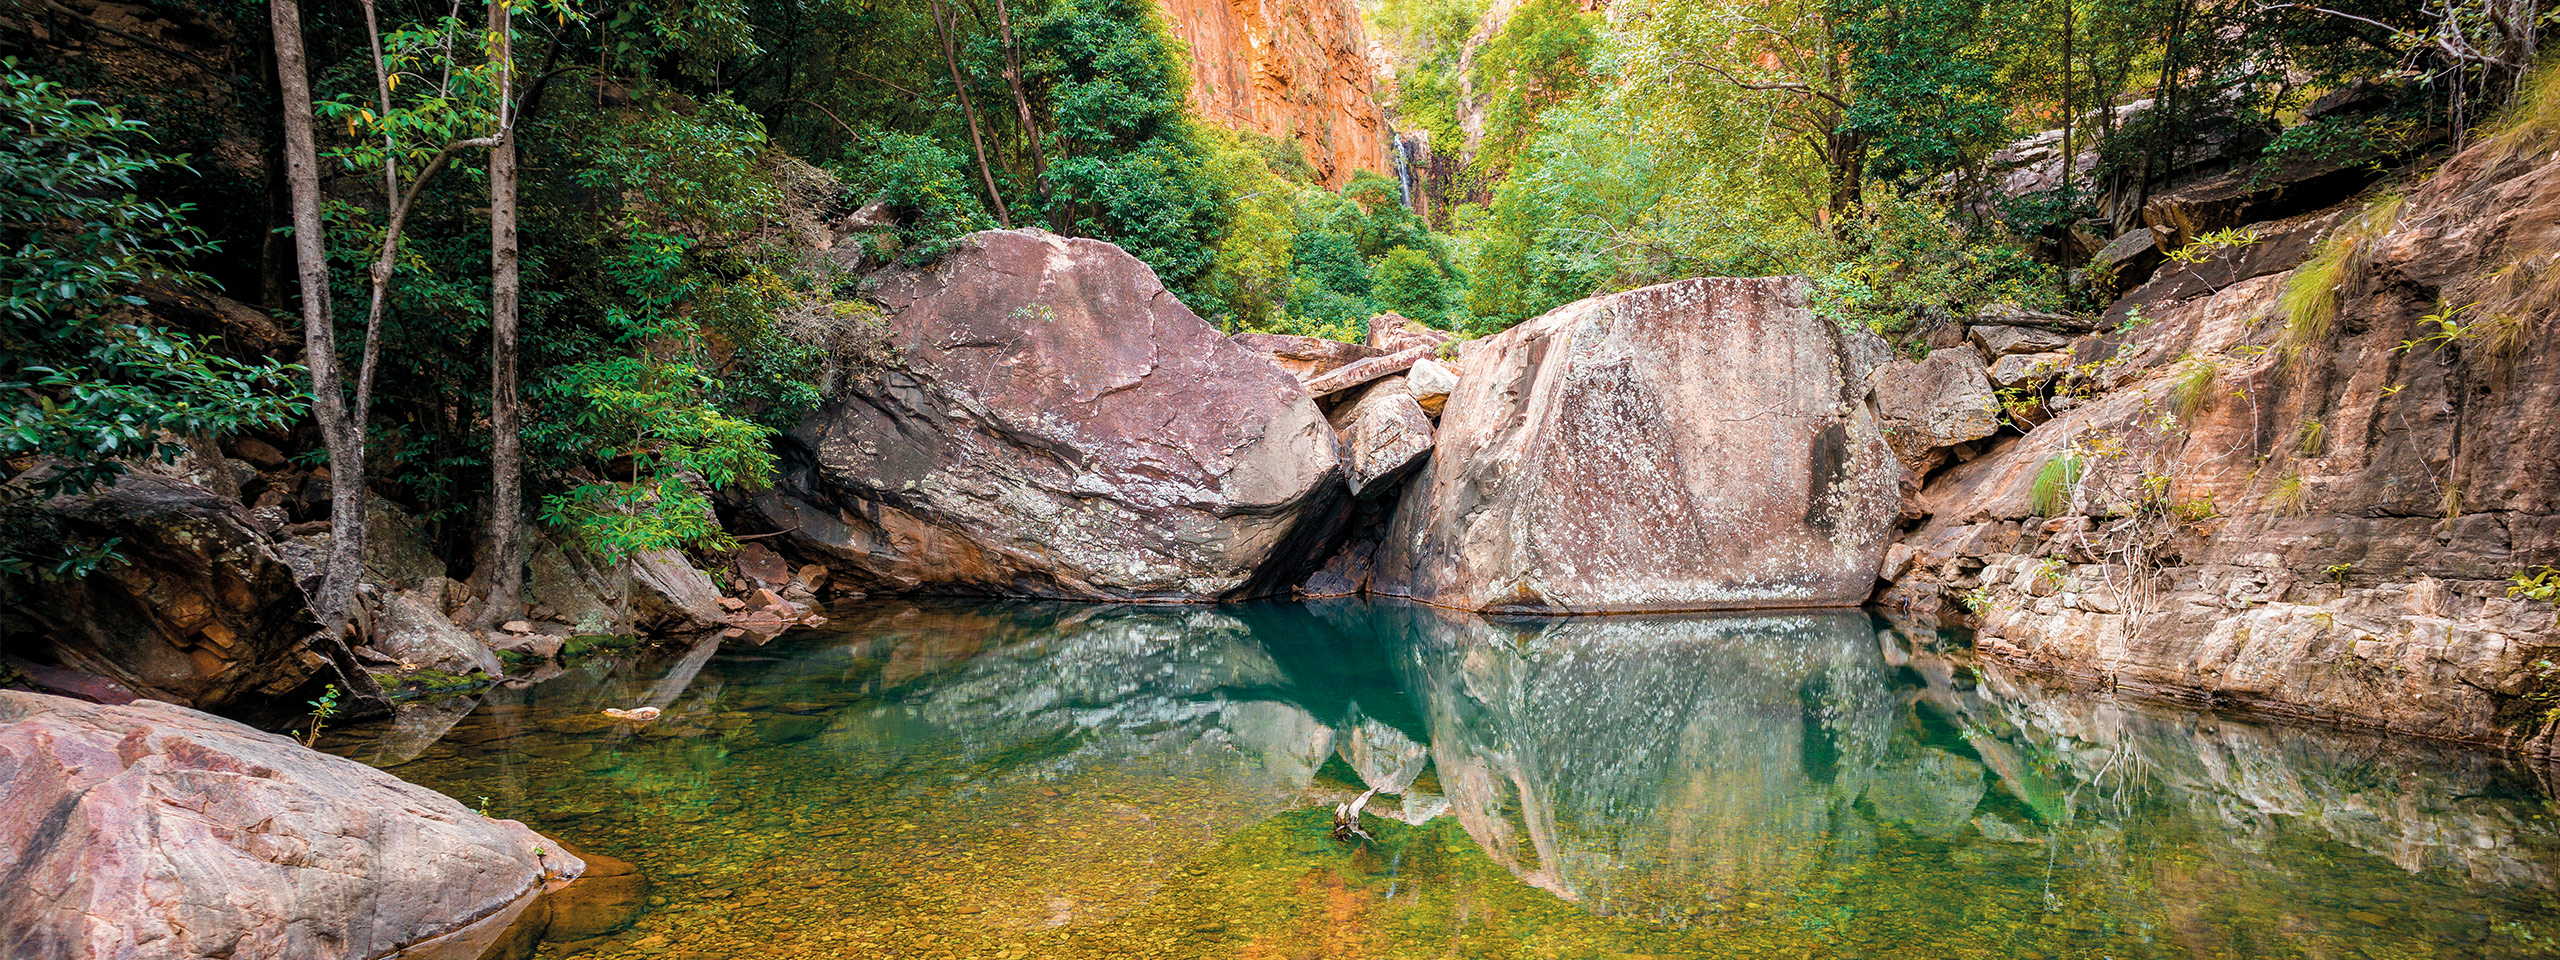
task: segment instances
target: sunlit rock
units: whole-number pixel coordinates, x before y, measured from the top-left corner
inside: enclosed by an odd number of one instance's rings
[[[1435,451],[1403,495],[1378,557],[1373,591],[1457,608],[1562,612],[1834,606],[1858,603],[1868,596],[1897,511],[1899,476],[1877,418],[1847,378],[1848,358],[1837,325],[1810,312],[1802,278],[1688,280],[1578,301],[1491,337],[1460,344],[1462,377],[1441,416]]]
[[[888,307],[885,334],[891,359],[837,372],[822,406],[787,436],[778,489],[756,496],[754,507],[804,553],[827,557],[834,575],[864,589],[935,590],[1078,599],[1198,599],[1252,595],[1281,589],[1311,557],[1340,498],[1334,436],[1314,402],[1289,374],[1222,335],[1168,292],[1145,264],[1111,244],[1023,230],[979,232],[931,268],[885,276],[876,296]]]

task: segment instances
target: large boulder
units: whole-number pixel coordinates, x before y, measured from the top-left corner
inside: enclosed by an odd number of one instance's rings
[[[1436,354],[1442,347],[1456,340],[1456,334],[1435,328],[1393,312],[1386,312],[1373,317],[1367,323],[1366,344],[1385,353],[1397,353],[1417,347],[1429,348],[1427,352]]]
[[[1925,474],[1945,460],[1944,448],[1991,436],[1999,429],[2001,409],[1981,355],[1970,344],[1934,351],[1922,361],[1895,360],[1875,372],[1874,399],[1888,429],[1891,447],[1916,473]]]
[[[1392,487],[1429,454],[1433,445],[1433,424],[1407,387],[1406,377],[1396,376],[1375,382],[1352,401],[1337,409],[1330,418],[1345,443],[1347,485],[1354,496],[1373,497]]]
[[[578,876],[583,862],[517,823],[480,816],[450,798],[364,766],[228,720],[150,700],[114,707],[0,689],[0,868],[8,893],[0,898],[0,955],[68,960],[226,957],[235,960],[370,959],[435,939],[457,957],[474,938],[495,939],[552,881]]]
[[[980,232],[931,269],[887,275],[875,295],[889,311],[888,340],[895,357],[838,379],[824,405],[787,435],[779,488],[755,498],[753,507],[803,551],[835,558],[830,568],[860,587],[1089,599],[1180,600],[1254,595],[1282,587],[1329,531],[1341,497],[1335,439],[1321,411],[1294,378],[1203,322],[1168,291],[1146,265],[1111,244],[1023,230]]]
[[[1807,309],[1805,280],[1698,278],[1579,301],[1489,338],[1462,345],[1462,379],[1442,415],[1435,452],[1403,496],[1378,556],[1373,590],[1459,608],[1557,612],[1827,606],[1859,603],[1869,592],[1897,513],[1899,475],[1878,420],[1845,378],[1842,334]]]
[[[118,559],[79,579],[45,582],[24,578],[0,579],[0,644],[7,652],[110,679],[136,695],[217,710],[287,693],[327,663],[307,644],[320,630],[284,557],[238,502],[183,480],[135,472],[90,495],[57,498],[41,506],[34,521],[55,525],[49,534],[74,547],[112,544]]]

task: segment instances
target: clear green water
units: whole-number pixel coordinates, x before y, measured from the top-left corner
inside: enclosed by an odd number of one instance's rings
[[[790,634],[763,648],[679,651],[638,662],[578,666],[556,679],[341,732],[330,748],[636,865],[655,879],[657,903],[632,931],[580,946],[585,957],[1028,957],[2460,958],[2560,956],[2560,823],[2537,773],[2485,755],[2315,730],[2260,725],[2039,688],[1857,613],[1770,617],[1630,617],[1499,623],[1406,606],[1348,603],[1205,608],[905,603],[842,607],[825,631]],[[1329,840],[1329,808],[1366,780],[1399,789],[1372,805],[1372,844]],[[648,704],[667,715],[638,731],[601,725],[596,709]]]

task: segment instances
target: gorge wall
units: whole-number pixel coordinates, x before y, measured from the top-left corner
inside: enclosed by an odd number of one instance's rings
[[[2514,577],[2560,561],[2560,344],[2550,320],[2560,297],[2560,157],[2522,131],[2460,152],[2406,192],[2254,226],[2228,214],[2204,227],[2249,226],[2251,241],[2167,265],[2115,305],[2104,333],[1983,325],[1931,356],[1958,355],[1993,386],[2024,435],[1975,433],[1905,506],[1919,521],[1887,558],[1880,601],[1892,610],[1976,626],[1985,657],[2049,676],[2220,707],[2549,752],[2560,704],[2560,632],[2551,604],[2516,595]]]
[[[1321,183],[1338,189],[1358,170],[1389,174],[1388,122],[1375,97],[1367,41],[1355,4],[1347,0],[1160,0],[1169,30],[1189,48],[1193,104],[1204,118],[1229,128],[1252,131],[1299,144]]]

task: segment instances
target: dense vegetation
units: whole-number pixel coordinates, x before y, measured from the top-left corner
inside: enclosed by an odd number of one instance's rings
[[[1396,56],[1392,103],[1400,128],[1425,132],[1437,154],[1410,198],[1398,181],[1368,173],[1326,190],[1290,144],[1204,126],[1186,113],[1183,61],[1146,0],[714,0],[293,5],[211,1],[163,6],[190,42],[145,37],[60,4],[16,3],[0,12],[7,248],[8,471],[12,501],[111,481],[120,457],[176,454],[175,434],[261,431],[309,465],[327,461],[341,514],[371,488],[424,517],[449,559],[518,554],[513,516],[537,517],[603,555],[718,540],[707,491],[769,478],[768,437],[812,408],[817,370],[877,322],[858,287],[861,268],[928,262],[971,229],[1025,225],[1119,242],[1202,315],[1227,326],[1352,338],[1381,309],[1480,334],[1591,293],[1695,274],[1805,271],[1840,318],[1898,332],[1997,301],[2085,308],[2097,285],[2067,268],[2126,225],[2199,135],[2298,119],[2309,98],[2375,77],[2406,94],[2350,124],[2297,124],[2260,151],[2265,164],[2326,153],[2392,158],[2477,121],[2518,86],[2546,12],[2534,4],[2201,4],[2191,0],[1624,0],[1602,13],[1566,0],[1383,0],[1367,13]],[[136,320],[145,283],[217,289],[301,333],[301,369],[232,331]],[[1996,147],[2050,127],[2087,163],[2041,193],[1973,203]],[[112,555],[111,543],[74,552],[16,522],[4,552],[15,570],[75,572]],[[886,223],[848,250],[823,241],[845,217]],[[317,168],[293,163],[305,137]]]

